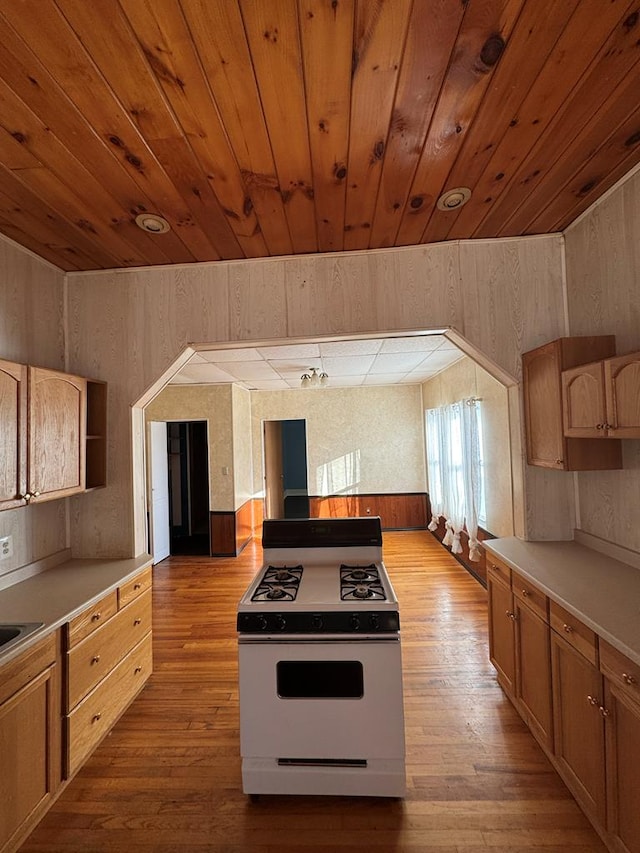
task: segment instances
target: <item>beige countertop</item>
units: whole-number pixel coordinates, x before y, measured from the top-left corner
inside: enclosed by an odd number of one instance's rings
[[[0,647],[0,665],[22,652],[47,634],[80,613],[89,606],[152,563],[152,559],[147,553],[136,558],[107,560],[83,559],[72,559],[30,577],[0,591],[0,624],[32,622],[44,622],[42,627],[19,643],[3,652]]]
[[[575,541],[558,542],[544,541],[529,542],[510,537],[483,541],[484,548],[535,584],[553,600],[570,612],[630,659],[640,666],[640,569],[614,559]]]

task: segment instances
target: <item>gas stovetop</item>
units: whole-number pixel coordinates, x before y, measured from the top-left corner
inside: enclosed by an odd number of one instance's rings
[[[398,603],[382,559],[382,543],[378,518],[359,519],[302,520],[292,521],[265,521],[263,537],[264,563],[239,603],[237,624],[238,632],[254,634],[291,633],[390,633],[399,631]]]

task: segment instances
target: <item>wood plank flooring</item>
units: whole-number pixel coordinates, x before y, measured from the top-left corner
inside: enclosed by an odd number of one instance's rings
[[[237,559],[194,557],[169,558],[154,568],[154,675],[143,692],[21,848],[21,853],[298,853],[350,853],[367,849],[388,853],[506,853],[602,853],[606,850],[497,684],[488,660],[485,591],[427,532],[386,533],[383,551],[401,607],[407,747],[408,792],[405,800],[317,797],[262,797],[254,804],[241,791],[238,724],[235,606],[261,562],[261,546],[252,542]]]

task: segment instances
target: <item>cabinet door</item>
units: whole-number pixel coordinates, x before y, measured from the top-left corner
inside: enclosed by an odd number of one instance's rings
[[[559,341],[554,341],[523,355],[523,381],[526,434],[527,462],[531,465],[560,469],[565,468],[565,453],[562,422],[562,408],[560,388],[561,356]]]
[[[516,597],[514,601],[516,618],[515,624],[516,642],[516,697],[526,721],[539,739],[551,750],[553,742],[551,680],[550,631],[547,623]]]
[[[606,360],[604,364],[604,368],[608,430],[608,434],[621,438],[640,438],[640,352]]]
[[[492,571],[488,571],[487,584],[489,611],[489,632],[490,660],[498,672],[498,679],[506,692],[513,694],[515,685],[515,634],[514,629],[515,617],[512,590]]]
[[[53,664],[0,705],[0,754],[2,758],[2,771],[0,775],[0,848],[13,837],[15,843],[32,827],[47,807],[50,799],[60,782],[59,763],[60,740],[59,729],[59,686],[57,678],[57,665]]]
[[[0,509],[6,509],[24,504],[25,500],[22,496],[26,491],[26,444],[27,434],[26,413],[27,367],[22,365],[0,360],[0,457],[2,461],[0,468]]]
[[[605,404],[604,381],[604,362],[595,362],[562,372],[563,419],[565,436],[574,437],[606,437],[605,425],[607,421]]]
[[[29,493],[37,500],[57,498],[83,491],[85,487],[86,390],[86,379],[42,368],[29,367]]]
[[[596,667],[553,631],[551,639],[554,718],[554,753],[565,782],[586,811],[603,825],[605,817],[605,730],[603,680]]]
[[[607,828],[616,838],[622,850],[631,853],[640,853],[640,705],[636,704],[626,691],[612,682],[605,681],[605,706],[609,714],[607,721]]]

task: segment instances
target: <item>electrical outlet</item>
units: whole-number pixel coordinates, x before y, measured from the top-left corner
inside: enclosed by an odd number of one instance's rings
[[[0,537],[0,560],[4,560],[13,556],[13,542],[11,534],[6,536]]]

